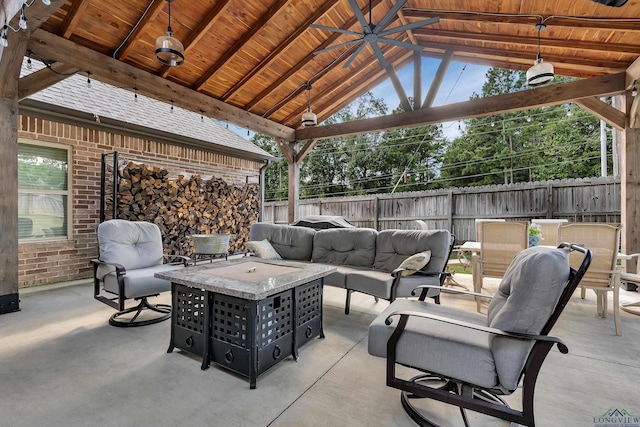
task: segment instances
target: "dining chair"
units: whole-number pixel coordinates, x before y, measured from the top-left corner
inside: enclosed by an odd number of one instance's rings
[[[507,221],[505,219],[493,218],[485,218],[481,219],[475,219],[476,241],[480,243],[482,230],[481,229],[481,224],[487,222],[503,222]]]
[[[608,293],[613,292],[613,312],[616,335],[621,336],[619,293],[621,268],[617,265],[620,243],[621,225],[605,223],[566,223],[560,225],[559,232],[560,241],[580,244],[592,251],[593,257],[590,268],[580,283],[581,291],[581,298],[585,298],[585,289],[591,289],[596,293],[597,307],[597,312],[600,317],[607,318]],[[572,268],[579,264],[575,256],[570,259]]]
[[[528,222],[496,222],[484,221],[479,223],[480,250],[472,256],[472,273],[474,288],[474,292],[481,293],[483,285],[483,278],[487,277],[494,278],[502,278],[505,272],[516,254],[528,247]],[[477,305],[477,311],[481,312],[481,300],[476,297]]]
[[[556,246],[560,243],[559,236],[559,228],[561,224],[568,222],[568,219],[532,219],[531,222],[532,224],[536,224],[540,226],[542,239],[543,240],[541,244],[547,246]]]

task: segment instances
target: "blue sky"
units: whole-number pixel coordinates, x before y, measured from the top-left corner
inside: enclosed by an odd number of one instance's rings
[[[449,67],[433,105],[444,105],[468,100],[473,93],[481,93],[482,87],[485,81],[485,75],[489,67],[452,61]],[[399,105],[399,99],[391,82],[389,78],[372,90],[375,97],[384,99],[389,113]],[[441,61],[437,59],[423,57],[422,69],[423,77],[422,97],[425,96]],[[405,93],[409,96],[413,96],[413,63],[398,71],[399,79],[403,82]],[[458,122],[443,123],[443,131],[445,136],[451,139],[458,135]],[[229,127],[241,136],[248,139],[253,135],[252,131],[247,137],[247,129],[237,127],[230,125]]]

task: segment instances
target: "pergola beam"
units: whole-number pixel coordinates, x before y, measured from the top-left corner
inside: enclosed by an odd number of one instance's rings
[[[596,97],[589,97],[575,100],[575,103],[585,110],[619,130],[624,131],[626,124],[626,117],[624,113],[602,101]]]
[[[296,130],[296,140],[306,140],[332,138],[343,136],[401,128],[406,128],[471,118],[487,116],[559,104],[582,98],[597,96],[605,96],[620,93],[625,90],[625,72],[616,74],[603,76],[567,83],[526,90],[526,95],[522,92],[517,92],[491,97],[478,99],[420,110],[349,122]]]
[[[254,131],[291,141],[294,137],[294,129],[288,127],[227,104],[221,101],[130,65],[70,41],[41,30],[35,30],[31,36],[29,44],[29,49],[41,58],[56,61],[63,61],[69,65],[81,68],[91,63],[90,71],[95,78],[111,85],[132,89],[136,88],[140,93],[163,102],[172,100],[175,105],[191,111],[201,113],[214,118],[227,121],[241,127],[249,128]]]
[[[59,63],[54,63],[47,67],[20,78],[18,87],[19,89],[19,100],[25,99],[34,94],[70,77],[80,70],[79,68]]]

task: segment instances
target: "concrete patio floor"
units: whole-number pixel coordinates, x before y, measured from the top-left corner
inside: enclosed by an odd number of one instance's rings
[[[178,351],[168,354],[170,322],[138,328],[124,329],[109,326],[107,320],[114,310],[92,299],[92,285],[86,280],[58,286],[21,290],[21,312],[0,315],[0,426],[175,426],[414,426],[400,405],[399,391],[385,386],[385,360],[367,355],[367,329],[370,321],[389,304],[361,294],[353,294],[351,315],[343,315],[345,290],[325,287],[324,314],[325,339],[312,341],[300,349],[300,360],[287,359],[259,377],[257,389],[250,391],[247,379],[213,365],[210,369],[201,372],[199,359]],[[570,353],[564,356],[554,348],[543,366],[537,385],[536,414],[538,426],[595,426],[594,420],[610,409],[622,409],[635,416],[640,416],[638,389],[640,382],[640,317],[622,312],[623,337],[615,336],[612,313],[605,320],[596,316],[595,295],[589,291],[584,301],[575,294],[553,332],[567,343]],[[433,402],[421,402],[437,422],[445,426],[460,426],[462,422],[456,409]],[[509,423],[469,412],[472,426],[503,426]],[[475,308],[475,302],[447,294],[442,297],[442,304]],[[640,300],[640,293],[621,291],[622,302]],[[470,285],[471,275],[457,274],[454,279]],[[486,292],[494,292],[497,281],[487,280]],[[169,302],[170,296],[166,293],[157,299]],[[518,391],[510,401],[517,406]]]

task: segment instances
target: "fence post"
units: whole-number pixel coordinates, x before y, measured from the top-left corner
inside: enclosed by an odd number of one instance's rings
[[[447,195],[448,199],[448,224],[447,228],[449,229],[452,234],[453,232],[453,228],[452,230],[453,222],[453,191],[449,190]]]
[[[553,203],[553,184],[548,182],[547,187],[547,212],[546,217],[550,219],[550,218],[554,218]]]
[[[373,209],[374,213],[374,229],[379,231],[379,209],[378,196],[375,196],[373,200],[374,205]]]

